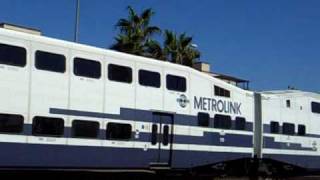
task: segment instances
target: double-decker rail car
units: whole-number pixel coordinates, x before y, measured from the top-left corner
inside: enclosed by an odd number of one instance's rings
[[[107,50],[30,34],[0,29],[0,150],[0,167],[43,168],[101,169],[116,168],[124,169],[139,168],[189,168],[241,158],[251,158],[253,154],[253,93],[231,85],[188,67]]]
[[[192,169],[200,167],[214,167],[211,165],[244,160],[245,164],[250,160],[268,158],[308,168],[317,168],[318,164],[311,158],[319,158],[317,128],[316,124],[319,119],[319,96],[311,93],[291,93],[267,92],[257,93],[239,88],[191,68],[175,64],[55,39],[0,28],[0,168],[25,169],[76,169],[80,170],[95,169]]]
[[[320,165],[319,161],[320,155],[319,146],[320,128],[319,124],[320,116],[320,95],[315,93],[305,92],[294,90],[287,90],[283,91],[275,91],[263,92],[262,105],[263,139],[264,140],[262,151],[263,157],[266,158],[310,169],[319,169]]]

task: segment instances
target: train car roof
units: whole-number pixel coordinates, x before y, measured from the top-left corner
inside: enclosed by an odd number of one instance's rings
[[[262,91],[261,93],[265,95],[275,96],[280,97],[312,97],[320,100],[320,94],[312,92],[308,92],[299,90],[275,90],[271,91]]]

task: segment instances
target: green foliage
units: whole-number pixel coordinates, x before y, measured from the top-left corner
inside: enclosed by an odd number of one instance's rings
[[[120,32],[115,39],[116,43],[111,46],[111,49],[127,53],[148,57],[156,59],[168,61],[188,66],[192,66],[195,61],[200,58],[200,53],[192,44],[192,37],[187,36],[185,33],[178,35],[167,29],[164,33],[164,41],[162,46],[159,42],[151,38],[156,34],[160,34],[161,32],[160,28],[156,26],[151,26],[150,23],[151,17],[155,14],[151,9],[147,9],[143,11],[140,15],[135,12],[133,8],[129,6],[128,8],[128,15],[127,19],[122,18],[117,22],[116,27]]]

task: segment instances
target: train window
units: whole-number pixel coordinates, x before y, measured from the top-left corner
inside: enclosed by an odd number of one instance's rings
[[[316,102],[312,102],[311,104],[312,108],[311,108],[313,113],[320,113],[320,103]]]
[[[298,135],[302,136],[306,134],[306,129],[305,125],[298,125]]]
[[[290,100],[286,100],[286,107],[289,108],[291,107],[291,101]]]
[[[218,86],[214,86],[214,91],[216,96],[230,97],[230,91],[225,89]]]
[[[282,132],[283,134],[290,135],[294,135],[295,133],[295,125],[291,123],[283,123]]]
[[[23,123],[24,119],[23,116],[19,115],[9,114],[0,114],[0,133],[21,133],[23,129]]]
[[[207,127],[209,126],[209,123],[210,117],[208,113],[204,113],[200,112],[198,114],[198,126]]]
[[[163,130],[163,141],[162,142],[164,146],[167,146],[169,142],[169,126],[168,125],[164,125]]]
[[[47,71],[64,73],[66,69],[66,59],[64,55],[41,51],[36,51],[35,56],[35,67],[40,70],[44,70]]]
[[[4,44],[0,44],[0,64],[10,65],[15,66],[24,67],[26,64],[26,49],[21,47],[9,45]]]
[[[113,64],[109,64],[108,67],[108,79],[112,81],[122,82],[127,83],[131,83],[132,81],[132,69],[130,67],[117,65]]]
[[[214,118],[214,128],[227,129],[231,129],[232,125],[231,117],[229,116],[224,115],[216,114]]]
[[[106,139],[123,140],[129,140],[131,138],[132,130],[132,126],[130,124],[114,123],[108,123],[107,126],[106,135]]]
[[[279,122],[271,121],[270,126],[270,133],[279,133],[280,128],[279,127]]]
[[[242,117],[236,117],[235,122],[235,129],[238,130],[245,130],[246,128],[246,119]]]
[[[90,121],[78,120],[74,120],[72,123],[72,137],[81,138],[97,138],[99,134],[99,122]]]
[[[46,117],[37,116],[33,118],[32,133],[33,135],[40,136],[62,136],[64,132],[64,120],[60,118],[56,118]]]
[[[84,77],[91,78],[99,79],[101,76],[101,63],[97,61],[93,60],[86,59],[82,58],[74,58],[74,73],[76,76],[80,76]]]
[[[152,145],[155,145],[157,143],[158,137],[158,126],[155,124],[153,124],[152,127],[151,142]]]
[[[178,91],[181,92],[185,92],[186,90],[186,78],[184,77],[172,75],[171,76],[170,74],[166,76],[166,86],[168,90]]]
[[[139,70],[139,83],[140,85],[154,87],[159,88],[160,86],[160,73],[156,72],[154,72],[143,70]]]

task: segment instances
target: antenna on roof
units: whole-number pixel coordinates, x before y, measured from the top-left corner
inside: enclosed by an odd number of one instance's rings
[[[76,0],[76,14],[75,27],[74,42],[78,42],[79,38],[79,26],[80,10],[80,0]]]

